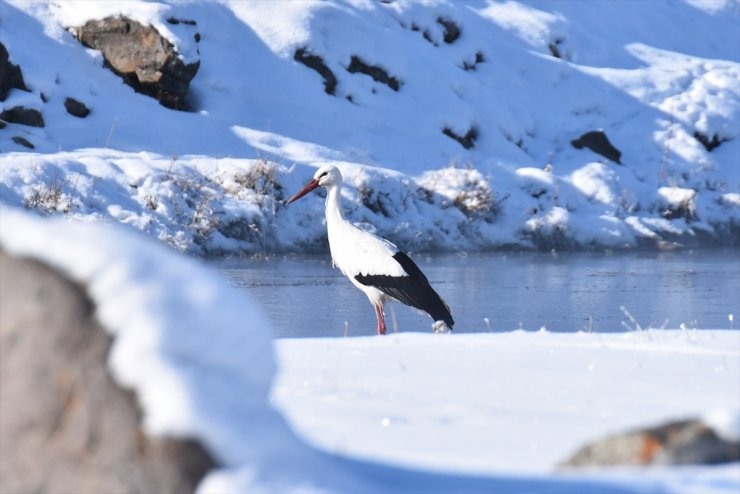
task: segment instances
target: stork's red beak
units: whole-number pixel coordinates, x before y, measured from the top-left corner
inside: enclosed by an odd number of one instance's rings
[[[286,201],[286,205],[290,204],[317,188],[319,185],[319,180],[313,179],[306,184],[303,188],[296,193],[296,194]]]

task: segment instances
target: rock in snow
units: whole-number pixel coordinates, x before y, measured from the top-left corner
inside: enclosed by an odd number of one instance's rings
[[[72,115],[81,118],[88,116],[91,110],[83,103],[73,98],[69,97],[65,99],[64,104],[67,111]]]
[[[0,491],[10,493],[31,492],[74,493],[127,492],[193,492],[206,473],[215,465],[210,455],[196,441],[152,436],[142,430],[140,405],[136,394],[120,387],[110,374],[107,363],[112,339],[100,326],[95,317],[96,306],[88,297],[85,285],[72,282],[64,275],[42,263],[13,256],[0,250],[0,352],[3,356],[0,368],[0,385],[2,392],[0,407]]]
[[[0,42],[0,101],[5,101],[9,91],[14,88],[15,88],[27,91],[23,78],[22,72],[19,66],[10,62],[9,54],[5,46]]]
[[[83,25],[76,28],[77,37],[84,45],[101,51],[107,64],[129,85],[137,91],[155,97],[163,106],[184,111],[191,108],[187,98],[190,82],[198,71],[199,63],[184,63],[177,52],[176,48],[152,26],[145,26],[134,20],[122,16],[89,21]]]
[[[740,438],[728,439],[722,438],[709,426],[700,420],[693,419],[672,422],[653,427],[649,427],[611,436],[584,446],[561,464],[564,467],[638,465],[668,465],[713,464],[740,461]]]
[[[619,164],[621,164],[621,152],[611,144],[606,135],[603,131],[590,131],[585,133],[578,138],[571,141],[572,146],[579,149],[587,148],[596,153],[601,155],[610,160]]]
[[[41,111],[33,108],[27,108],[23,106],[17,106],[2,111],[0,114],[0,121],[4,122],[36,127],[44,127],[45,125],[44,119]]]
[[[35,147],[31,142],[21,136],[12,136],[12,141],[20,145],[30,149],[34,149]]]

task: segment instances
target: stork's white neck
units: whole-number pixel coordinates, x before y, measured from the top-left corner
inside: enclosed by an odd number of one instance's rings
[[[341,196],[340,192],[341,186],[337,185],[331,185],[328,189],[325,205],[327,224],[337,224],[345,221],[341,203]]]
[[[341,233],[347,223],[343,214],[340,196],[341,185],[331,185],[328,189],[325,205],[326,222],[327,226],[327,231],[333,266],[338,267],[337,255],[341,255],[340,243],[343,236]]]

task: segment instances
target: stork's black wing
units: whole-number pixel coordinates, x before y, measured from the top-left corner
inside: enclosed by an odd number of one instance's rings
[[[403,303],[426,312],[436,321],[442,320],[451,330],[454,323],[449,307],[439,295],[431,286],[427,278],[416,264],[404,253],[400,251],[392,256],[409,276],[367,275],[359,274],[354,277],[361,284],[374,287],[391,297]]]

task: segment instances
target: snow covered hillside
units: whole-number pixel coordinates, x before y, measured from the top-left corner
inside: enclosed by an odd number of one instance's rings
[[[21,71],[27,90],[11,89],[0,105],[6,123],[0,131],[0,202],[88,220],[125,222],[185,251],[210,254],[295,249],[325,243],[318,198],[286,209],[280,201],[311,176],[314,167],[331,161],[347,176],[344,198],[349,216],[410,250],[454,249],[670,246],[675,243],[736,242],[740,221],[740,4],[735,0],[661,0],[641,2],[532,1],[356,0],[269,2],[228,1],[113,2],[2,0],[0,4],[0,41]],[[133,90],[105,66],[101,52],[82,46],[71,34],[88,20],[120,15],[154,27],[175,46],[186,63],[200,63],[188,93],[191,111],[172,110]],[[43,128],[10,122],[16,108],[37,109],[43,117]],[[82,119],[64,109],[68,97],[84,103],[91,113]]]
[[[176,254],[118,225],[73,223],[62,219],[42,219],[1,205],[0,246],[8,254],[43,261],[81,284],[95,305],[97,318],[114,339],[107,362],[114,380],[134,393],[142,408],[143,426],[148,435],[198,439],[220,463],[198,487],[201,493],[398,493],[610,493],[735,494],[740,486],[740,462],[721,465],[554,471],[556,464],[585,442],[627,428],[688,417],[703,417],[715,433],[734,441],[740,434],[740,334],[736,331],[653,330],[620,334],[557,334],[545,332],[463,335],[399,334],[386,337],[272,340],[271,325],[254,301],[195,260]]]

